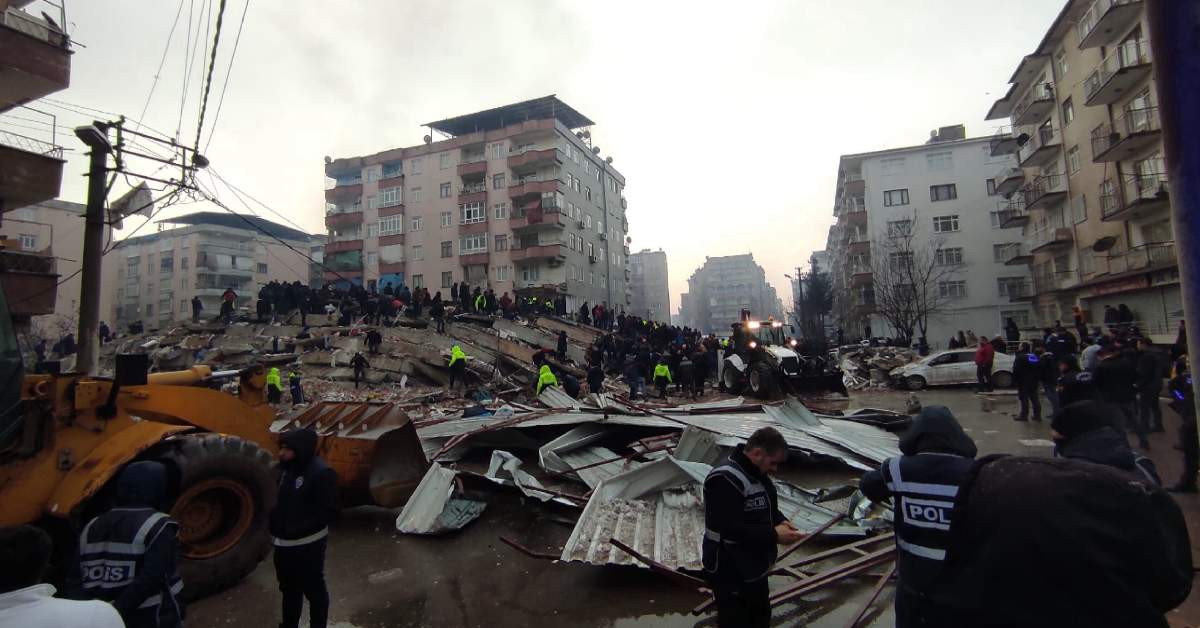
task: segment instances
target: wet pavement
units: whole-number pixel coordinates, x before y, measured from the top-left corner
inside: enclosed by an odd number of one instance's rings
[[[716,625],[712,617],[700,620],[689,611],[705,599],[644,569],[560,563],[526,557],[498,540],[503,535],[537,551],[556,553],[572,532],[573,511],[548,508],[539,502],[523,502],[516,494],[496,493],[481,518],[457,533],[439,537],[403,536],[394,531],[397,511],[369,507],[346,510],[331,532],[326,572],[331,598],[331,626],[365,628],[391,626],[541,626],[545,625],[682,627]],[[964,389],[922,391],[917,395],[924,405],[944,404],[951,409],[978,444],[981,454],[1051,455],[1049,422],[1021,424],[1011,420],[1016,410],[1015,395],[997,395],[986,400]],[[271,560],[265,561],[244,581],[227,591],[189,605],[187,625],[262,628],[277,625],[279,597]],[[842,627],[868,597],[874,578],[862,578],[823,589],[799,602],[776,608],[774,626]],[[1151,435],[1152,455],[1165,482],[1178,479],[1182,455],[1176,450],[1178,418],[1164,407],[1167,432]],[[858,475],[840,466],[791,467],[782,475],[808,487],[832,486]],[[910,393],[890,391],[853,392],[850,406],[904,410]],[[1200,594],[1194,586],[1192,597],[1167,617],[1173,626],[1200,626]],[[1176,496],[1187,517],[1194,544],[1200,539],[1200,498],[1194,495]],[[863,626],[892,626],[890,587],[886,588]],[[786,583],[778,578],[773,588]]]

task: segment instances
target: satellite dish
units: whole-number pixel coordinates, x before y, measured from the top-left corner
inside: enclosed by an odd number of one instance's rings
[[[1030,140],[1030,135],[1026,133],[1022,133],[1016,137],[1016,141],[1019,147],[1024,145]]]
[[[591,138],[590,130],[585,130],[581,135],[585,138]]]
[[[1105,252],[1113,248],[1117,241],[1117,238],[1113,236],[1106,236],[1098,239],[1092,246],[1093,252]]]
[[[426,144],[430,144],[432,140],[431,136],[430,135],[427,135],[423,136],[423,142]]]
[[[600,148],[598,147],[593,147],[592,150],[593,154],[597,154],[598,155],[600,151]]]
[[[613,162],[613,158],[610,156],[605,159],[606,163],[610,164]]]

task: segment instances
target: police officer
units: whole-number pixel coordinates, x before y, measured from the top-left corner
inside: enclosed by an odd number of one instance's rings
[[[1182,422],[1180,430],[1180,448],[1183,453],[1183,467],[1179,481],[1168,489],[1173,492],[1197,493],[1197,471],[1200,464],[1200,446],[1197,439],[1196,405],[1194,397],[1192,376],[1188,368],[1188,358],[1185,354],[1176,360],[1175,375],[1170,381],[1169,388],[1171,395],[1169,406],[1180,415]]]
[[[336,473],[316,456],[317,434],[311,428],[287,431],[280,438],[280,461],[281,475],[277,502],[270,515],[269,526],[274,539],[274,563],[282,599],[282,628],[296,628],[300,620],[304,598],[308,599],[310,607],[310,627],[324,628],[328,617],[329,599],[323,572],[329,524],[337,514]]]
[[[903,455],[885,460],[879,469],[864,474],[859,488],[870,500],[879,501],[891,497],[893,502],[899,577],[895,605],[896,627],[901,628],[916,626],[948,626],[944,613],[931,598],[950,543],[951,516],[960,483],[971,467],[977,451],[975,443],[964,432],[950,411],[943,406],[926,406],[898,444]]]
[[[1014,361],[1013,370],[1013,376],[1016,384],[1020,409],[1019,416],[1013,417],[1015,421],[1023,422],[1029,420],[1029,408],[1032,404],[1033,421],[1041,421],[1041,405],[1038,393],[1038,385],[1044,378],[1044,369],[1038,356],[1030,352],[1030,344],[1026,342],[1021,342]]]
[[[801,535],[779,511],[776,490],[769,477],[787,457],[787,442],[775,428],[764,427],[753,433],[744,446],[737,447],[726,460],[712,469],[704,482],[705,534],[702,546],[705,575],[712,586],[717,608],[719,627],[764,627],[769,625],[771,615],[767,573],[774,565],[777,555],[777,544],[789,544],[800,539]]]
[[[154,627],[167,628],[182,626],[184,608],[177,597],[184,588],[177,567],[179,523],[156,509],[166,494],[167,476],[165,467],[160,462],[142,461],[127,465],[117,480],[116,508],[91,520],[81,532],[79,554],[81,598],[108,601],[115,607],[128,628]]]

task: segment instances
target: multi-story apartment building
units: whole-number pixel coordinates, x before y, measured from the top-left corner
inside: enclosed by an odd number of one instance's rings
[[[683,325],[708,333],[728,333],[732,324],[740,320],[741,309],[749,309],[755,319],[765,319],[771,315],[777,320],[783,320],[783,308],[774,288],[766,281],[765,272],[753,259],[753,253],[748,254],[716,257],[706,257],[706,261],[688,280],[689,291],[681,296],[680,320]]]
[[[1070,319],[1072,306],[1079,304],[1092,324],[1101,324],[1105,306],[1129,305],[1142,329],[1166,340],[1183,314],[1159,118],[1144,2],[1132,0],[1074,0],[1067,2],[1036,48],[1020,60],[1010,80],[1008,92],[991,107],[986,118],[1011,122],[996,133],[992,154],[1015,154],[1021,168],[996,175],[1013,205],[1005,224],[1022,226],[1033,274],[1033,290],[1028,294],[1040,325]]]
[[[834,202],[835,223],[830,229],[827,242],[834,299],[834,318],[848,338],[898,335],[877,310],[875,299],[878,263],[895,261],[874,258],[905,253],[885,249],[895,236],[912,234],[905,248],[926,268],[945,266],[926,276],[938,284],[922,287],[937,292],[937,310],[931,314],[927,339],[931,347],[943,347],[957,330],[969,330],[982,334],[996,334],[1009,317],[1025,328],[1032,323],[1027,303],[1012,302],[1028,294],[1029,278],[1020,231],[1006,219],[1009,203],[1001,193],[1002,176],[1016,167],[1016,157],[993,151],[991,138],[967,138],[962,125],[935,130],[927,144],[841,156]]]
[[[644,249],[629,256],[631,302],[629,313],[649,320],[666,323],[670,320],[670,306],[667,259],[666,253],[661,250],[654,251]]]
[[[590,141],[593,122],[553,95],[427,124],[430,129],[449,137],[435,142],[427,135],[425,143],[364,156],[326,160],[325,175],[335,182],[326,192],[328,242],[325,248],[325,263],[342,274],[325,278],[381,290],[389,284],[441,290],[445,299],[452,283],[462,281],[519,296],[543,299],[565,295],[570,311],[582,304],[604,303],[621,311],[629,302],[627,261],[625,179]]]
[[[238,307],[253,307],[260,287],[271,281],[307,283],[310,277],[310,261],[306,255],[311,245],[308,234],[255,216],[240,217],[224,212],[199,212],[163,220],[157,233],[124,239],[108,256],[114,258],[104,282],[112,294],[112,309],[101,314],[122,327],[140,319],[149,329],[190,318],[192,296],[200,296],[205,316],[215,316],[219,311],[221,297],[227,288],[236,291]],[[162,229],[165,224],[179,225]]]

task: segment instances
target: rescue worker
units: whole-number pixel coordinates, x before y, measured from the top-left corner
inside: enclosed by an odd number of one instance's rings
[[[178,522],[158,510],[167,490],[167,470],[163,464],[155,461],[138,461],[127,466],[117,479],[116,507],[90,521],[80,535],[79,560],[81,598],[107,601],[113,604],[128,628],[168,628],[182,626],[185,611],[178,597],[184,587],[178,571]]]
[[[592,362],[587,372],[587,381],[590,393],[597,394],[602,392],[605,375],[599,360]]]
[[[1183,467],[1179,481],[1167,489],[1173,492],[1197,493],[1198,466],[1200,462],[1200,444],[1197,439],[1196,407],[1194,398],[1192,376],[1189,371],[1187,354],[1183,354],[1176,362],[1175,373],[1168,386],[1170,393],[1169,407],[1180,415],[1182,422],[1180,433],[1181,442],[1179,447],[1183,453]]]
[[[1038,392],[1038,386],[1044,376],[1044,370],[1038,356],[1030,352],[1030,344],[1026,342],[1021,342],[1013,364],[1013,377],[1016,385],[1020,408],[1019,416],[1013,417],[1015,421],[1023,422],[1029,420],[1029,406],[1032,405],[1033,421],[1041,422],[1041,404]]]
[[[449,379],[448,388],[453,389],[454,385],[456,381],[461,381],[465,384],[464,375],[466,364],[466,355],[463,351],[460,345],[456,344],[451,347],[451,354],[448,365],[449,373]]]
[[[292,404],[293,406],[304,403],[303,392],[301,384],[301,377],[298,371],[294,370],[290,370],[288,378]]]
[[[475,312],[484,312],[486,304],[486,298],[484,294],[477,291],[475,295],[473,304]]]
[[[754,432],[744,445],[739,445],[726,459],[711,470],[704,483],[705,533],[702,545],[702,554],[705,576],[712,587],[717,609],[718,627],[767,627],[771,618],[768,583],[768,573],[777,558],[777,544],[790,544],[800,539],[801,535],[779,510],[776,489],[769,477],[788,456],[788,446],[782,435],[775,428],[763,427]]]
[[[903,456],[886,459],[879,469],[865,473],[860,483],[860,491],[873,502],[892,498],[898,555],[897,562],[899,578],[895,600],[895,624],[898,628],[945,625],[946,609],[939,608],[932,598],[950,541],[951,518],[959,485],[972,466],[977,450],[975,443],[962,429],[949,409],[943,406],[924,407],[898,445]]]
[[[267,397],[268,403],[277,404],[281,402],[282,396],[282,387],[281,376],[278,367],[271,367],[268,372],[266,377]]]
[[[282,619],[280,626],[284,628],[298,628],[304,599],[309,601],[310,627],[325,628],[328,614],[329,597],[324,578],[324,565],[329,523],[333,521],[338,511],[336,473],[316,455],[317,433],[310,429],[296,429],[284,433],[280,438],[280,465],[281,473],[277,501],[270,514],[269,525],[274,547],[273,559],[282,600]]]
[[[666,398],[668,385],[672,382],[672,377],[669,366],[666,363],[665,357],[661,357],[654,368],[653,373],[653,381],[659,391],[659,398]]]
[[[366,369],[370,366],[368,361],[360,352],[356,352],[354,356],[350,361],[350,365],[353,369],[354,373],[355,390],[359,387],[360,381],[364,381]]]
[[[556,351],[556,356],[560,361],[564,361],[566,358],[568,343],[567,335],[565,331],[560,331],[557,338]]]
[[[539,375],[535,391],[535,396],[540,396],[544,388],[548,386],[553,386],[557,387],[560,384],[548,365],[544,364],[539,368]]]
[[[202,301],[198,296],[194,296],[191,301],[192,315],[192,322],[197,324],[200,320],[200,316],[203,309]]]

